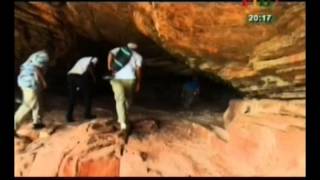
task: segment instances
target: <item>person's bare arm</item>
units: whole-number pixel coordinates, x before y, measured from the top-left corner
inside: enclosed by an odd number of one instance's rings
[[[108,55],[107,65],[108,65],[107,69],[110,71],[111,71],[111,67],[113,56],[112,52],[111,54],[110,52]]]
[[[47,83],[44,77],[44,75],[41,69],[39,69],[35,72],[37,72],[37,76],[43,88],[43,89],[47,89]]]
[[[136,84],[136,92],[139,92],[141,87],[141,82],[142,72],[141,67],[140,67],[136,69],[136,77],[137,75],[136,79],[137,77],[136,81],[137,79]]]

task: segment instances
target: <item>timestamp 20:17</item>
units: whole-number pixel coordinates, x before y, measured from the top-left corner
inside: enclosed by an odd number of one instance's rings
[[[273,16],[271,15],[248,15],[248,22],[251,23],[257,24],[257,23],[261,24],[260,23],[262,24],[271,23],[273,19]]]

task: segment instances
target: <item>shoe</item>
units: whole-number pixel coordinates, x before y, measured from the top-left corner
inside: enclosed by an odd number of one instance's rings
[[[121,124],[120,122],[120,130],[123,131],[127,129],[127,128],[126,124]]]
[[[127,132],[126,129],[121,129],[118,134],[119,137],[123,137],[126,136]]]
[[[125,142],[127,142],[130,135],[132,131],[132,129],[130,125],[128,124],[125,124],[121,125],[119,136],[124,138],[125,140]]]
[[[33,129],[37,130],[40,129],[44,128],[46,126],[42,123],[37,123],[33,124]]]
[[[85,119],[96,119],[97,117],[98,116],[94,115],[90,114],[92,115],[87,115],[86,114]]]
[[[68,124],[69,123],[72,123],[76,121],[73,119],[67,119]]]
[[[15,129],[14,132],[14,137],[19,138],[21,137],[17,134],[16,130]]]
[[[66,121],[72,123],[70,122],[75,122],[75,121],[72,116],[73,115],[68,115],[68,114],[64,117],[66,117]]]

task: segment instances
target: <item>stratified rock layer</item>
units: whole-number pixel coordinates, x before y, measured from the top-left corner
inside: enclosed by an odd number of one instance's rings
[[[239,3],[48,3],[15,3],[15,60],[17,66],[35,49],[41,48],[47,43],[53,43],[57,49],[54,61],[57,65],[64,66],[78,50],[79,37],[91,40],[93,42],[116,45],[124,44],[128,41],[135,41],[140,44],[141,53],[146,57],[162,57],[161,48],[173,55],[192,68],[206,73],[213,76],[217,75],[248,95],[275,98],[305,98],[305,5],[301,3],[280,3],[271,10],[263,10],[250,6],[245,8]],[[274,23],[261,25],[248,24],[246,15],[259,14],[273,15]],[[174,70],[171,63],[166,68]],[[166,61],[167,57],[156,61]]]

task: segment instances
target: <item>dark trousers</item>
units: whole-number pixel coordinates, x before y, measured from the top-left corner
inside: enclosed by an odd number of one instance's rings
[[[89,116],[91,115],[92,95],[92,85],[90,77],[86,74],[82,75],[70,74],[67,78],[68,83],[69,101],[67,116],[67,119],[73,119],[73,115],[74,107],[76,104],[77,88],[80,88],[80,92],[82,93],[84,99],[85,107],[85,112],[84,117]]]

